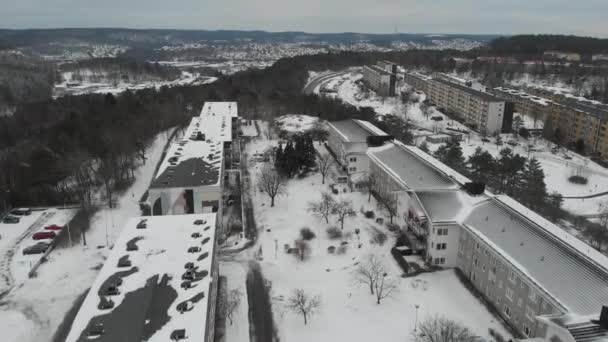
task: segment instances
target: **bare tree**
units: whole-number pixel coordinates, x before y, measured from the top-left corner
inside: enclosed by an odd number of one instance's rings
[[[262,170],[258,181],[258,185],[261,191],[266,193],[270,197],[271,201],[271,207],[274,207],[275,197],[285,192],[285,185],[284,180],[276,170],[269,165],[266,165]]]
[[[398,292],[399,288],[399,279],[392,276],[390,276],[386,273],[382,273],[381,277],[375,284],[375,293],[377,301],[377,304],[380,304],[382,299],[390,297],[394,294]]]
[[[370,202],[372,193],[374,193],[376,190],[379,181],[376,175],[374,174],[368,174],[363,180],[359,181],[359,187],[366,191],[368,195],[368,202]]]
[[[356,214],[355,210],[353,209],[352,202],[348,200],[340,199],[342,200],[337,201],[333,204],[332,213],[338,216],[338,220],[341,224],[342,231],[344,227],[344,222],[347,217],[354,217]]]
[[[309,245],[307,241],[303,240],[296,240],[294,244],[296,249],[298,258],[302,261],[303,261],[310,255],[311,251],[310,245]]]
[[[295,289],[292,295],[288,298],[286,306],[291,312],[298,314],[302,316],[304,320],[305,326],[309,317],[315,313],[319,311],[322,305],[321,297],[317,295],[313,296],[308,295],[303,289]]]
[[[327,192],[323,192],[321,200],[318,202],[308,202],[308,211],[312,212],[312,213],[325,219],[326,223],[329,223],[329,218],[332,213],[334,207],[335,201],[331,194]]]
[[[319,168],[319,170],[322,176],[322,184],[324,184],[325,180],[326,177],[329,172],[334,164],[334,161],[332,156],[328,154],[324,154],[317,158],[317,164]]]
[[[390,218],[390,223],[393,223],[393,219],[398,213],[398,200],[396,194],[385,191],[379,191],[375,193],[378,207],[386,213]]]
[[[377,255],[373,254],[369,254],[365,259],[358,264],[351,275],[353,283],[357,285],[366,285],[369,289],[371,294],[374,295],[376,288],[376,284],[381,276],[385,273],[385,266],[381,260]]]
[[[458,322],[451,320],[444,316],[434,315],[426,318],[418,324],[417,331],[412,331],[413,338],[415,342],[466,342],[471,340],[474,336],[469,328]]]
[[[238,289],[232,289],[228,294],[226,302],[226,314],[229,320],[231,326],[233,323],[233,315],[236,310],[240,304],[241,298],[244,294]]]

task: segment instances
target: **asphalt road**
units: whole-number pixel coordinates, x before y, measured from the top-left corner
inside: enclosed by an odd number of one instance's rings
[[[318,76],[312,80],[304,87],[303,92],[306,94],[313,94],[315,88],[323,83],[328,81],[333,78],[346,74],[350,72],[350,70],[343,70],[345,71],[334,72],[327,74]]]

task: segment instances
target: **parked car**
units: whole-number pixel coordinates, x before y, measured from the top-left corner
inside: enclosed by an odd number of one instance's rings
[[[56,235],[55,232],[51,231],[41,231],[43,232],[38,232],[33,234],[32,238],[35,240],[51,239],[55,238]]]
[[[88,333],[89,337],[94,338],[98,337],[104,334],[105,331],[103,323],[95,323],[90,326]]]
[[[173,341],[178,341],[186,338],[186,330],[184,329],[178,329],[180,330],[175,330],[171,333],[170,338]]]
[[[32,210],[28,208],[16,208],[10,211],[12,215],[22,216],[26,216],[31,214],[32,212]]]
[[[182,313],[187,312],[192,310],[194,306],[192,302],[190,301],[186,301],[179,304],[178,304],[176,308],[178,312]]]
[[[38,242],[37,244],[27,247],[23,250],[23,255],[30,255],[41,254],[46,252],[50,245],[49,243],[43,242]]]
[[[146,229],[147,227],[147,221],[148,220],[144,219],[142,220],[137,224],[136,228],[139,229]]]
[[[10,224],[15,224],[20,222],[20,218],[16,216],[8,215],[3,219],[3,223]]]
[[[195,246],[188,248],[188,253],[196,253],[201,251],[201,247]]]
[[[58,231],[63,229],[63,226],[55,225],[57,224],[53,224],[48,226],[47,226],[43,229],[47,230]]]

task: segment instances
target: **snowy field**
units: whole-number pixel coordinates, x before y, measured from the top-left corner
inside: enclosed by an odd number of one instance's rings
[[[489,138],[490,142],[483,142],[481,136],[458,122],[451,120],[445,115],[433,108],[427,117],[423,113],[419,105],[425,98],[425,94],[416,94],[420,102],[413,104],[405,105],[397,98],[383,98],[378,96],[372,91],[366,91],[355,82],[363,77],[357,71],[352,73],[331,79],[325,82],[338,82],[337,94],[343,101],[358,106],[368,106],[373,108],[378,115],[394,114],[402,116],[420,130],[414,133],[419,136],[414,143],[419,144],[425,140],[425,136],[438,132],[454,130],[459,130],[465,134],[465,140],[462,145],[465,158],[472,154],[478,146],[496,156],[502,148],[508,147],[524,156],[528,156],[528,144],[533,145],[534,151],[530,151],[530,157],[534,156],[540,161],[546,176],[545,181],[549,192],[557,192],[566,197],[570,196],[579,197],[608,191],[608,170],[591,161],[587,158],[562,148],[556,155],[550,151],[556,146],[542,138],[533,138],[526,142],[524,139],[514,137],[510,134],[503,134],[502,139],[505,144],[501,146],[494,144],[495,139]],[[564,199],[563,208],[575,214],[588,215],[598,214],[600,208],[608,207],[608,196],[586,199]],[[537,122],[535,127],[533,118],[523,115],[524,128],[542,128],[542,122]],[[568,178],[573,175],[581,175],[588,178],[588,184],[580,185],[569,182]],[[433,151],[438,148],[440,144],[429,144],[429,148]],[[439,116],[443,117],[443,121],[435,121],[430,118]],[[507,141],[513,141],[517,146],[506,145]],[[405,89],[410,87],[403,83],[400,88]]]
[[[321,192],[330,191],[329,184],[332,179],[321,185],[321,175],[317,173],[302,179],[293,179],[288,182],[286,194],[277,198],[276,206],[271,208],[269,198],[254,188],[252,193],[256,220],[260,233],[257,244],[242,254],[249,253],[249,258],[258,257],[263,273],[270,283],[274,318],[279,338],[286,341],[368,341],[378,339],[384,341],[410,341],[416,317],[415,305],[419,305],[418,319],[439,313],[460,322],[471,328],[476,335],[488,337],[488,328],[493,327],[507,338],[511,337],[486,308],[461,284],[453,271],[449,270],[423,274],[416,277],[401,278],[402,272],[390,254],[390,248],[394,245],[395,237],[386,227],[364,217],[361,213],[361,209],[377,211],[375,202],[369,202],[365,194],[340,191],[335,197],[350,200],[357,213],[356,217],[346,219],[342,239],[332,240],[327,237],[326,228],[339,225],[333,216],[329,224],[307,211],[308,202],[320,199]],[[388,276],[399,280],[399,291],[391,298],[386,298],[379,305],[366,287],[356,286],[352,280],[352,272],[357,263],[373,252],[385,261],[389,271]],[[312,295],[320,295],[323,303],[321,310],[310,319],[308,325],[304,325],[302,318],[285,309],[285,302],[295,288],[300,288]],[[246,261],[227,260],[220,265],[221,272],[228,277],[228,288],[244,288],[247,265]],[[294,246],[294,240],[299,239],[299,232],[301,227],[309,227],[317,236],[309,242],[311,249],[310,256],[303,261],[285,252],[284,245]],[[246,312],[238,311],[233,325],[227,327],[227,341],[248,341]],[[246,146],[250,156],[277,143],[259,137]],[[250,160],[252,181],[253,185],[263,164]],[[379,231],[388,235],[388,240],[382,244],[372,242],[371,237]],[[329,246],[339,247],[345,241],[347,246],[344,254],[327,252]],[[355,232],[356,228],[360,229],[360,237]],[[239,310],[246,310],[242,303]]]
[[[307,115],[295,114],[288,114],[282,116],[275,119],[275,123],[276,123],[280,130],[290,133],[303,132],[311,130],[319,120],[318,117],[311,116]]]
[[[117,200],[117,207],[113,209],[104,208],[96,213],[92,219],[90,228],[86,235],[87,245],[83,246],[81,242],[71,248],[62,248],[54,250],[50,255],[48,262],[39,268],[37,277],[24,281],[20,286],[15,288],[3,299],[5,303],[0,308],[0,319],[3,323],[3,342],[34,342],[49,341],[78,296],[90,287],[97,275],[99,268],[103,263],[126,221],[131,217],[140,215],[138,200],[148,186],[170,132],[160,133],[147,149],[148,163],[139,167],[135,173],[136,181]],[[3,238],[0,243],[5,243]]]

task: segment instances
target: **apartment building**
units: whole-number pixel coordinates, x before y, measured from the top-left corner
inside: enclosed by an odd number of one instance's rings
[[[169,147],[158,169],[149,189],[147,202],[151,209],[152,215],[171,215],[219,212],[222,205],[222,191],[225,173],[232,161],[233,149],[232,142],[237,136],[238,115],[237,104],[233,102],[206,102],[199,117],[193,118],[182,139]]]
[[[544,122],[550,110],[553,101],[541,97],[525,93],[525,92],[514,89],[502,87],[497,87],[489,90],[492,94],[514,104],[514,112],[534,118],[542,122]]]
[[[439,108],[444,110],[456,116],[466,124],[478,130],[482,133],[489,135],[510,132],[513,112],[512,106],[508,105],[506,101],[498,98],[488,93],[479,91],[463,85],[449,81],[443,78],[434,78],[427,83],[427,98]]]
[[[384,68],[391,70],[396,70],[396,65],[389,65],[388,62],[379,62],[379,65],[364,66],[362,71],[363,75],[363,80],[366,85],[375,91],[378,95],[391,97],[396,95],[395,86],[396,88],[396,75],[393,71],[388,71]]]
[[[141,341],[176,341],[183,340],[199,342],[214,342],[215,314],[219,272],[216,256],[217,245],[216,238],[217,219],[215,213],[186,215],[143,217],[134,217],[127,222],[76,315],[65,342],[97,341],[102,342]]]
[[[370,161],[369,171],[378,181],[378,190],[396,195],[399,215],[397,222],[425,243],[424,258],[428,263],[439,266],[459,269],[475,288],[521,336],[538,340],[575,342],[605,340],[608,335],[608,325],[602,325],[596,321],[608,300],[608,258],[576,238],[507,196],[497,196],[487,191],[474,195],[463,189],[469,180],[417,148],[394,141],[368,150]]]
[[[366,121],[353,119],[331,122],[328,123],[328,130],[327,147],[335,156],[336,160],[348,177],[347,181],[354,185],[361,176],[367,174],[369,167],[369,159],[366,153],[368,147],[377,145],[393,138],[372,124]]]
[[[562,51],[545,51],[543,55],[549,58],[563,60],[577,62],[581,61],[581,56],[579,53]]]
[[[428,82],[433,78],[430,76],[415,72],[406,72],[404,75],[404,82],[412,86],[415,90],[425,92],[427,91],[427,86]]]
[[[397,66],[396,64],[389,61],[378,61],[376,65],[380,68],[390,73],[395,74],[397,73]]]

